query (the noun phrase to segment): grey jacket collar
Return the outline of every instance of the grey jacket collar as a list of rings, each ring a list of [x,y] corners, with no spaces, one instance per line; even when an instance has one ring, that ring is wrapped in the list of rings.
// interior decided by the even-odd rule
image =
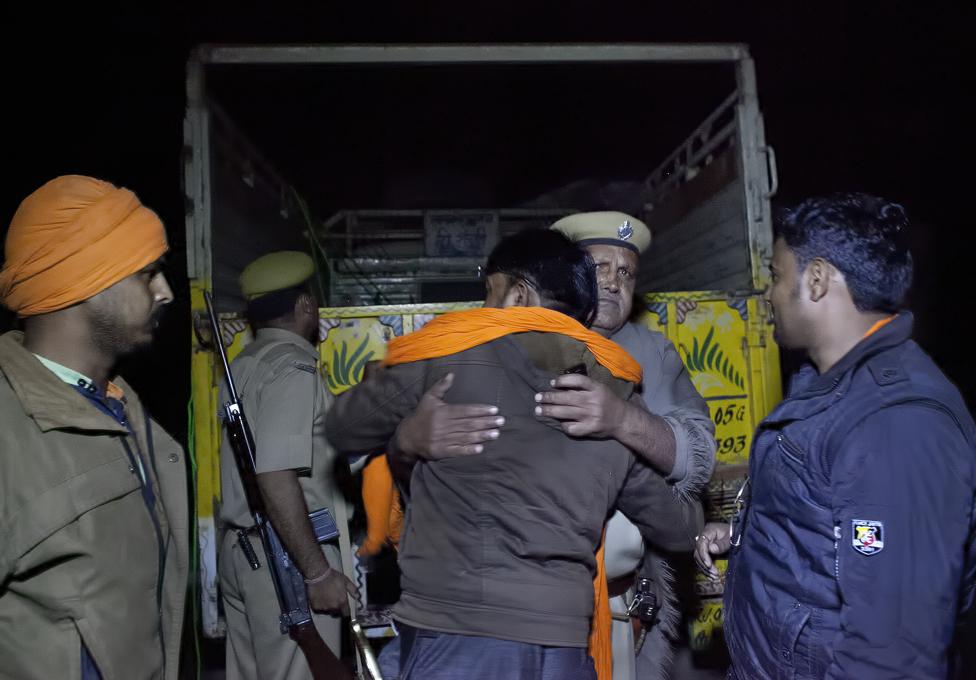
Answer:
[[[91,404],[88,399],[41,364],[34,355],[23,348],[23,332],[13,331],[0,336],[0,370],[23,406],[25,413],[34,420],[41,430],[70,429],[127,434],[126,428]],[[131,388],[120,379],[116,378],[112,381],[119,385],[127,394],[131,394]]]

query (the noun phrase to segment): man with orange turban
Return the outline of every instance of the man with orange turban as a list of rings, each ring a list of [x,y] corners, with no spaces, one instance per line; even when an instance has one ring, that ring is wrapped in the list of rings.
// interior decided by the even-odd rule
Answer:
[[[173,299],[160,262],[168,247],[162,222],[132,192],[87,176],[60,176],[25,198],[10,223],[0,278],[0,301],[19,316],[24,330],[0,335],[0,661],[3,676],[22,678],[177,678],[188,569],[188,511],[185,462],[179,445],[149,417],[133,390],[113,373],[121,357],[150,345],[160,310]]]

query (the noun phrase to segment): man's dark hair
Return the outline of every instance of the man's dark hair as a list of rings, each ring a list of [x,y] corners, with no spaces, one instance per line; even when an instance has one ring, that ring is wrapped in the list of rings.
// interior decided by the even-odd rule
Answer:
[[[593,260],[588,253],[559,232],[546,229],[528,229],[507,237],[494,248],[488,259],[485,271],[486,276],[497,273],[502,273],[510,277],[523,279],[539,293],[544,307],[566,314],[589,328],[594,319],[598,303],[598,291]]]
[[[807,199],[794,208],[784,212],[777,221],[777,236],[782,237],[796,258],[799,271],[803,271],[813,258],[823,258],[843,273],[855,305],[859,311],[898,312],[912,282],[913,262],[907,244],[908,217],[902,206],[881,198],[861,193],[842,193],[827,197]]]
[[[301,295],[310,293],[306,284],[265,294],[248,302],[247,309],[247,317],[254,330],[274,325],[292,314]]]

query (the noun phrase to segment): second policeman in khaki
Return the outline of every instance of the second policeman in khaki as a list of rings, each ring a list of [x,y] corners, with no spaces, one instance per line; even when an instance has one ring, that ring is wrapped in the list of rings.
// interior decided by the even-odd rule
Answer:
[[[309,604],[315,614],[316,627],[334,654],[340,656],[342,613],[348,613],[347,595],[356,593],[355,587],[342,573],[338,549],[317,543],[307,513],[326,507],[333,511],[335,454],[325,439],[325,417],[332,400],[317,370],[318,305],[306,286],[315,269],[311,258],[302,252],[287,251],[268,254],[249,264],[241,275],[241,289],[248,303],[248,315],[256,337],[233,361],[231,370],[255,440],[257,481],[270,521],[307,582]],[[237,530],[253,525],[230,446],[225,434],[221,450],[222,503],[220,514],[225,530],[219,551],[219,572],[227,629],[227,678],[251,680],[310,680],[311,672],[297,644],[279,630],[279,607],[257,534],[248,534],[262,567],[254,571],[240,548]]]

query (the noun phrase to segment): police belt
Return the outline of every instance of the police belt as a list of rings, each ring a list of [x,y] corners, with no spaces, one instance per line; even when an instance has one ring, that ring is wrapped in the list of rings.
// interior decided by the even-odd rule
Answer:
[[[625,594],[634,587],[636,572],[630,572],[629,574],[612,579],[608,579],[607,583],[608,587],[608,594],[610,598],[617,597]]]

